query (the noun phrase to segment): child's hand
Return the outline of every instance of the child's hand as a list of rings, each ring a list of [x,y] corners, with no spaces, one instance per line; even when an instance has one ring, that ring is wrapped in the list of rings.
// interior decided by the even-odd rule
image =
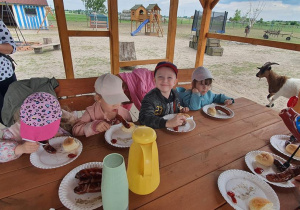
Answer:
[[[199,93],[198,89],[194,88],[192,89],[192,93]]]
[[[175,117],[171,119],[166,122],[166,127],[170,128],[174,128],[175,127],[180,126],[182,125],[185,120],[186,122],[186,117],[183,115],[176,115]]]
[[[224,101],[224,104],[227,105],[231,105],[232,104],[232,100],[230,99],[228,99]]]
[[[188,107],[184,107],[179,111],[182,113],[184,113],[189,112],[189,108]]]
[[[15,154],[17,155],[21,155],[25,153],[28,154],[32,153],[38,150],[39,147],[39,143],[35,142],[31,142],[27,141],[23,144],[18,145],[15,149]]]
[[[96,127],[96,131],[101,132],[108,131],[106,130],[110,129],[111,125],[108,123],[104,121],[100,122]]]

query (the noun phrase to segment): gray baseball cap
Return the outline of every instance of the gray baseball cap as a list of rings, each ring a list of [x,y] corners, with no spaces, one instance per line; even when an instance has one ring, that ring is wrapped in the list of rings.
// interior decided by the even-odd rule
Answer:
[[[196,80],[199,81],[207,79],[213,79],[211,72],[206,68],[202,66],[201,66],[197,68],[196,68],[193,73],[192,76],[192,80]]]

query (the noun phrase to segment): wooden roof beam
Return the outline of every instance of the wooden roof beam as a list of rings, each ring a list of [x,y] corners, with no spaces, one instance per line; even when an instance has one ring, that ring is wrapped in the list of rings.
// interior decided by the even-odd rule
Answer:
[[[203,9],[205,6],[205,0],[199,0],[202,7]]]
[[[220,0],[213,0],[213,2],[211,2],[210,7],[212,11],[213,9],[219,1]]]

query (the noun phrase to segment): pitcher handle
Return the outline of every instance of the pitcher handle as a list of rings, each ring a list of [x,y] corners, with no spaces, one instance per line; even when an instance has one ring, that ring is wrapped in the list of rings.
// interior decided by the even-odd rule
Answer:
[[[153,144],[145,144],[147,145],[143,145],[141,146],[143,153],[143,161],[144,165],[143,176],[151,176],[152,174],[152,150],[153,152],[152,148]]]

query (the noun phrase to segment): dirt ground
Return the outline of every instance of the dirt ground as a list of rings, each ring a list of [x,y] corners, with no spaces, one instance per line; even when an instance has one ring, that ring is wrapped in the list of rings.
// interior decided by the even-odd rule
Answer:
[[[214,77],[213,86],[220,88],[225,93],[229,95],[240,96],[248,98],[260,104],[266,105],[268,102],[266,98],[268,94],[268,86],[265,78],[260,80],[255,76],[258,71],[257,67],[261,66],[267,61],[280,63],[280,66],[273,66],[273,70],[279,74],[299,78],[300,54],[299,52],[266,47],[227,41],[222,41],[221,45],[224,49],[223,56],[213,56],[205,55],[204,62],[204,66],[211,70]],[[97,76],[110,71],[109,38],[71,37],[70,41],[73,65],[76,78]],[[48,77],[65,78],[62,54],[60,50],[56,51],[48,47],[42,54],[36,54],[32,51],[19,51],[12,55],[17,63],[16,73],[19,80],[34,77]],[[130,24],[121,23],[119,26],[120,42],[134,42],[137,58],[138,60],[164,58],[166,55],[167,31],[167,25],[164,25],[164,37],[148,36],[144,36],[144,29],[135,36],[130,36],[131,28]],[[193,34],[189,25],[178,25],[176,38],[174,63],[180,68],[191,68],[195,67],[196,50],[189,48],[189,42]],[[43,38],[52,38],[52,42],[59,42],[58,29],[54,27],[49,30],[40,31],[37,35],[37,30],[23,30],[22,34],[27,42],[42,42]],[[287,99],[281,97],[276,101],[273,109],[280,110],[286,107]],[[68,25],[69,29],[77,29],[90,30],[85,23],[80,25]],[[153,70],[156,65],[148,65],[144,66],[139,66]],[[15,31],[11,29],[13,36],[17,40]]]

